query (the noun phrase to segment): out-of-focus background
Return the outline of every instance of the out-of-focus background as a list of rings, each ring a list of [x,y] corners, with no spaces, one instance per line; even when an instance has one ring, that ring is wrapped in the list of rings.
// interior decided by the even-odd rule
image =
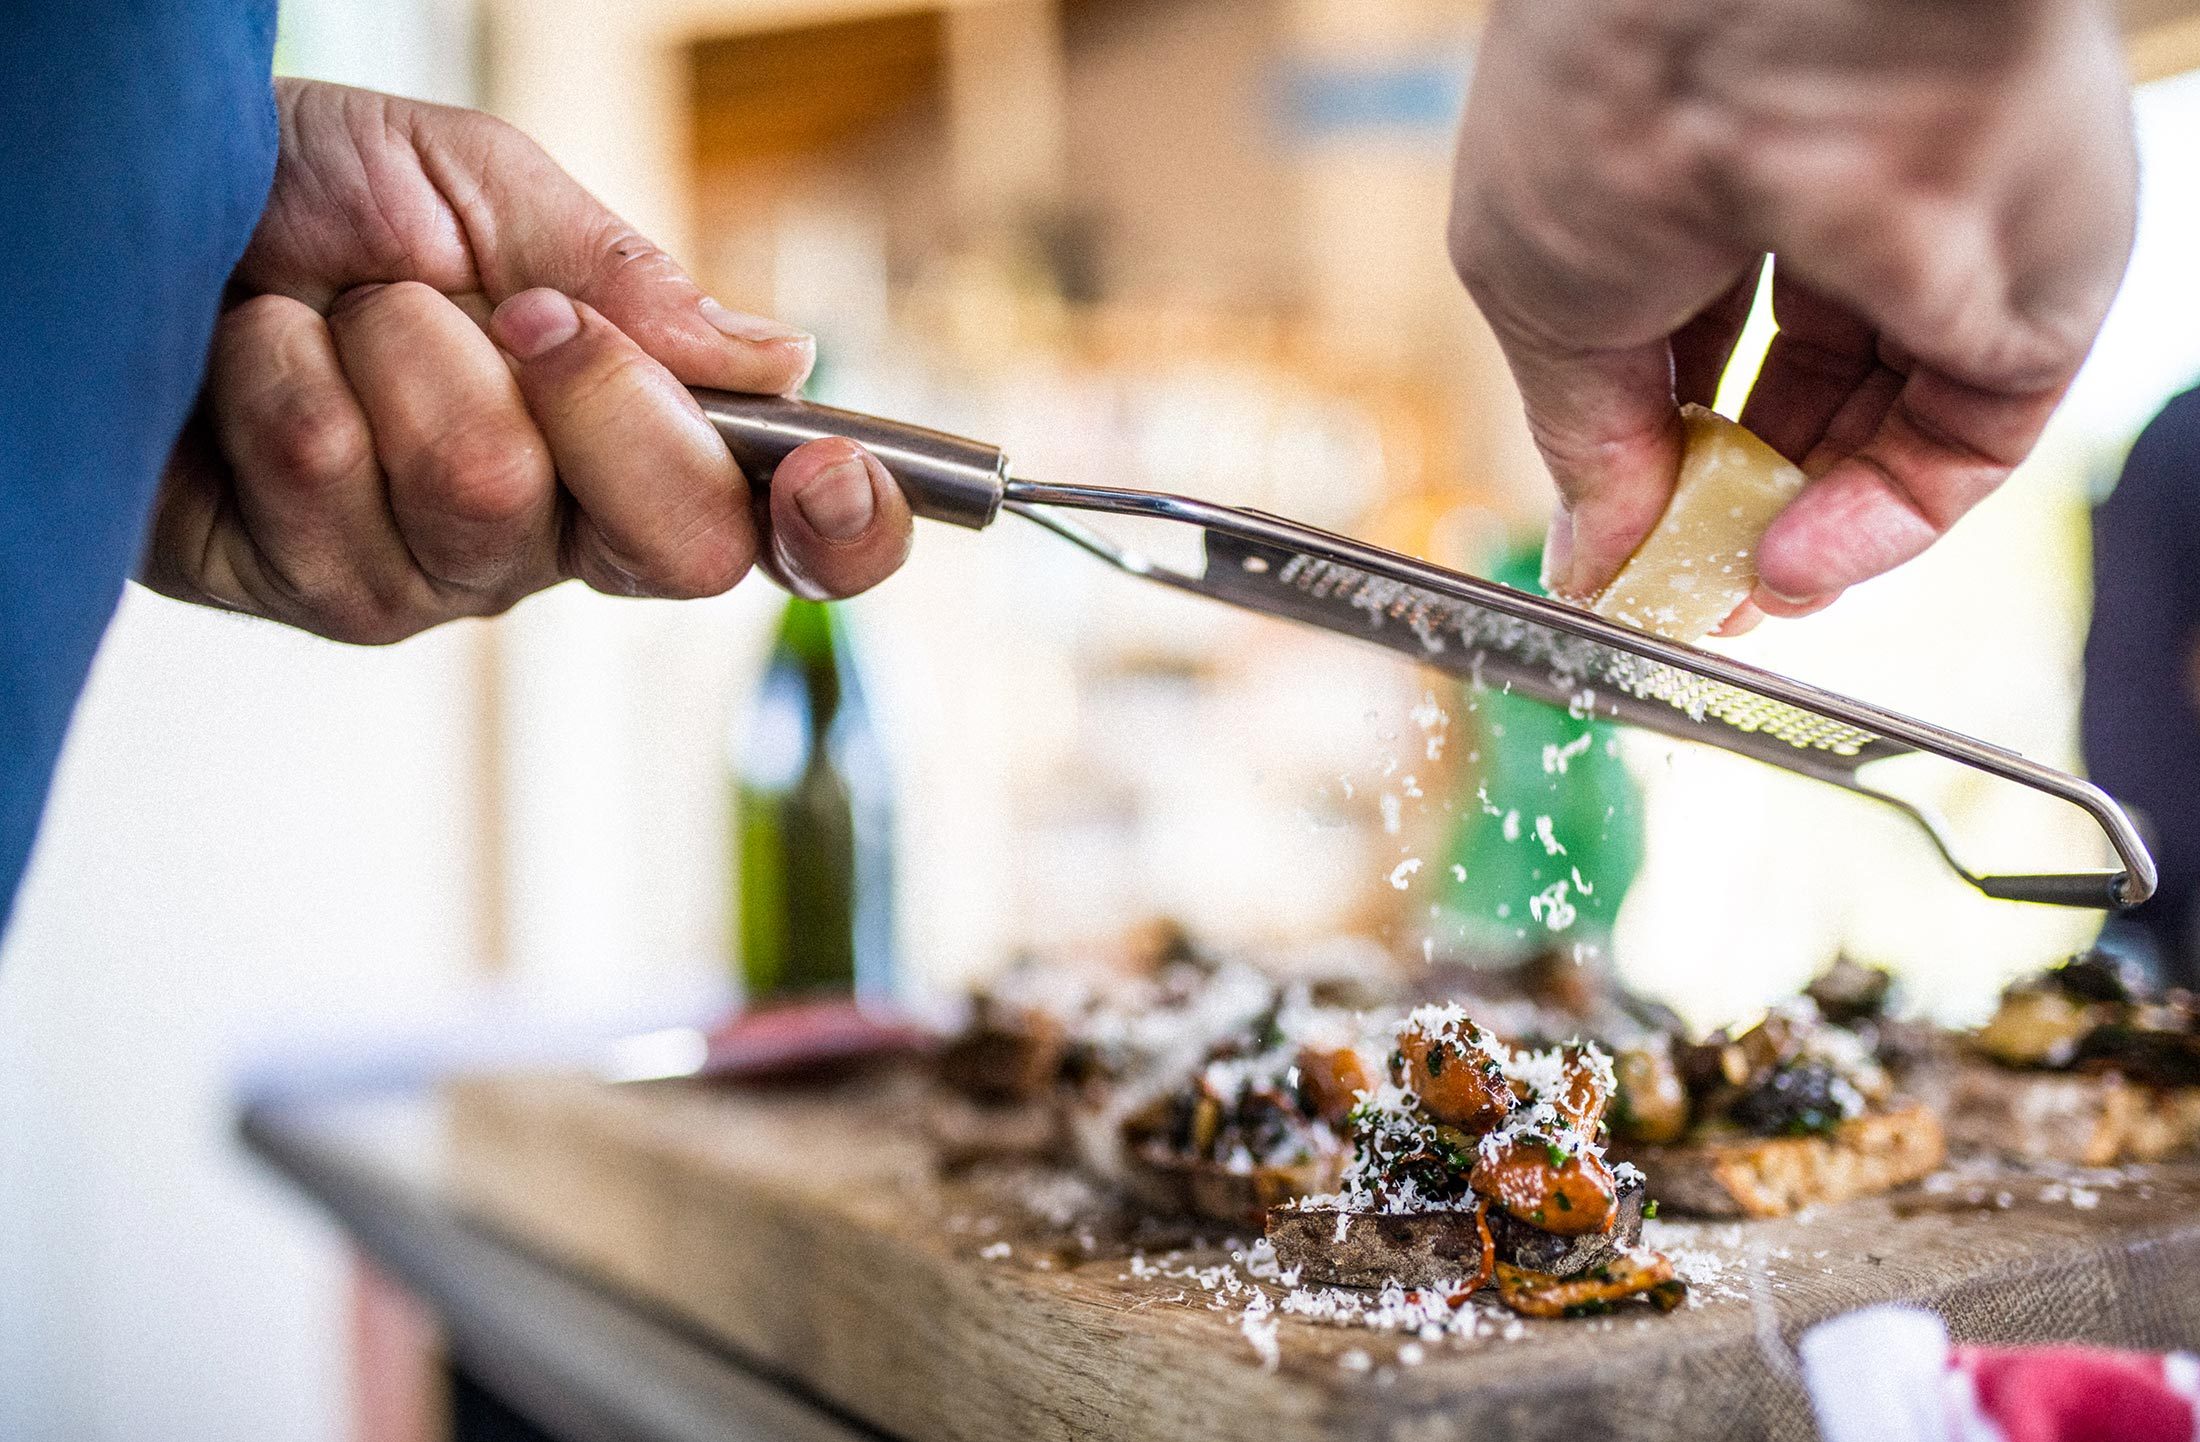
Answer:
[[[87,694],[0,973],[0,1437],[102,1442],[364,1436],[345,1367],[360,1282],[333,1234],[239,1158],[228,1132],[239,1086],[466,1055],[536,1053],[711,1009],[727,995],[727,770],[781,599],[760,579],[713,603],[622,603],[572,589],[384,651],[361,651],[132,593]],[[1454,119],[1474,64],[1476,7],[1451,0],[628,0],[296,0],[284,8],[283,69],[494,110],[516,121],[733,306],[781,316],[820,335],[818,398],[999,441],[1033,475],[1183,491],[1272,510],[1488,574],[1531,575],[1547,497],[1496,351],[1450,276],[1441,243]],[[1122,580],[1027,526],[974,535],[927,527],[905,575],[848,608],[898,789],[897,957],[905,989],[947,993],[1025,949],[1081,944],[1158,913],[1246,946],[1363,931],[1403,954],[1578,947],[1707,1024],[1747,1013],[1842,951],[1899,968],[1919,1005],[1961,1020],[2006,978],[2085,943],[2098,918],[1982,901],[1896,821],[1734,759],[1629,739],[1592,757],[1624,817],[1559,824],[1552,840],[1642,853],[1617,924],[1552,930],[1550,910],[1461,873],[1495,844],[1537,847],[1536,815],[1563,815],[1561,777],[1531,778],[1488,817],[1475,793],[1496,726],[1453,687],[1375,653]],[[2165,3],[2131,11],[2145,185],[2137,259],[2095,357],[2034,463],[1926,559],[1803,624],[1771,625],[1735,648],[1748,657],[2073,767],[2088,580],[2086,513],[2140,424],[2200,371],[2199,23]],[[2090,861],[2083,830],[1959,788],[1940,796],[1988,859]]]

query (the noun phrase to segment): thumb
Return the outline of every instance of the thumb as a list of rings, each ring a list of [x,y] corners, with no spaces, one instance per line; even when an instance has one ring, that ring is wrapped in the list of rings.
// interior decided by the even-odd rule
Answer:
[[[481,205],[491,213],[491,224],[475,227],[478,267],[493,304],[528,288],[550,287],[592,307],[683,383],[760,394],[790,394],[800,389],[815,361],[815,339],[799,329],[730,309],[707,295],[672,257],[615,215],[520,132],[505,127],[498,132],[497,152],[483,168]]]
[[[1608,584],[1662,515],[1679,471],[1683,438],[1674,394],[1671,350],[1663,339],[1642,346],[1612,351],[1554,352],[1537,347],[1505,346],[1522,397],[1529,429],[1559,491],[1562,514],[1553,525],[1553,534],[1568,541],[1547,558],[1545,584],[1554,594],[1579,601],[1595,596]]]

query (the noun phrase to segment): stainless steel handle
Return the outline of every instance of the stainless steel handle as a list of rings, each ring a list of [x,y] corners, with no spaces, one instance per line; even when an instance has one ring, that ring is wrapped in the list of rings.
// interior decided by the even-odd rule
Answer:
[[[1967,877],[1983,894],[1998,899],[2114,911],[2134,905],[2151,892],[2151,883],[2135,884],[2130,871],[2099,871],[2082,873],[2035,875],[1995,875]]]
[[[914,515],[978,530],[990,524],[998,512],[1007,483],[1007,458],[995,447],[915,426],[802,401],[695,388],[692,393],[751,483],[766,488],[779,462],[801,444],[828,436],[858,441],[878,457],[899,484]]]

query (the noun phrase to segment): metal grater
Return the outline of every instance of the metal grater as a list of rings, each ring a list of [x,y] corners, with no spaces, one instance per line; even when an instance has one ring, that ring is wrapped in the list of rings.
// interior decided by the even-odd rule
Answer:
[[[764,486],[785,454],[810,439],[841,435],[863,442],[887,465],[919,516],[982,529],[1005,507],[1123,570],[1155,582],[1379,644],[1470,682],[1726,750],[1868,796],[1911,817],[1957,874],[1987,895],[2012,900],[2107,909],[2136,905],[2154,892],[2157,870],[2122,807],[2096,786],[2013,752],[1703,650],[1648,635],[1567,605],[1270,515],[1182,497],[1122,488],[1054,485],[1011,478],[1002,452],[981,443],[803,402],[698,391],[696,397],[753,483]],[[1861,774],[1874,763],[1911,755],[1934,756],[2058,798],[2088,814],[2118,855],[2119,870],[1981,876],[1961,864],[1940,818]],[[1100,513],[1195,526],[1203,538],[1203,564],[1195,571],[1162,564],[1086,525],[1077,513]]]

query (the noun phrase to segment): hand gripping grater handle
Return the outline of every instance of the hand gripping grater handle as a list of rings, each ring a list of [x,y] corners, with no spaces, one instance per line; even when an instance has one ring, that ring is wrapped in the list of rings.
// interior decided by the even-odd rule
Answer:
[[[2137,905],[2156,889],[2156,865],[2124,810],[2095,785],[1996,746],[1697,648],[1650,636],[1570,606],[1273,516],[1184,497],[1112,487],[1054,485],[1011,478],[999,449],[924,429],[793,400],[696,391],[698,401],[754,484],[765,486],[784,455],[809,440],[838,435],[861,441],[888,466],[919,516],[982,529],[1004,506],[1120,569],[1158,583],[1382,645],[1478,685],[1525,694],[1583,716],[1619,721],[1720,748],[1870,797],[1912,818],[1956,874],[1988,896],[2045,904],[2110,909]],[[2048,795],[2085,812],[2116,852],[2120,870],[1983,876],[1963,866],[1939,818],[1864,774],[1871,763],[1919,753],[1938,757]],[[1197,573],[1154,562],[1074,518],[1080,511],[1189,524],[1202,533],[1206,563]]]
[[[950,435],[806,402],[697,388],[692,393],[752,484],[766,489],[779,462],[800,445],[829,436],[858,441],[878,457],[903,490],[914,515],[973,529],[984,529],[997,515],[1006,487],[1006,457],[996,448]]]

